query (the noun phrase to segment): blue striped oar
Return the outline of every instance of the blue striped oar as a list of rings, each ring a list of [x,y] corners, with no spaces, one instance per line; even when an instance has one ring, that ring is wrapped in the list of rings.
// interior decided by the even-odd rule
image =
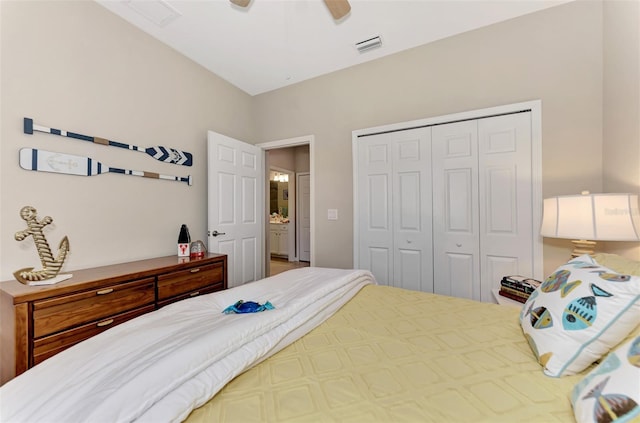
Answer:
[[[105,173],[118,173],[128,175],[167,180],[173,181],[184,182],[191,186],[192,182],[191,176],[184,177],[165,175],[153,172],[131,170],[106,166],[100,162],[87,157],[73,155],[48,151],[39,149],[25,148],[20,150],[19,161],[22,168],[28,170],[49,172],[83,176],[93,176]]]
[[[34,124],[33,119],[24,117],[24,134],[33,134],[34,131],[52,134],[79,140],[91,142],[98,144],[117,147],[148,154],[150,156],[159,161],[186,166],[192,166],[193,158],[191,153],[182,151],[167,147],[159,146],[144,148],[98,137],[94,137],[81,134]]]

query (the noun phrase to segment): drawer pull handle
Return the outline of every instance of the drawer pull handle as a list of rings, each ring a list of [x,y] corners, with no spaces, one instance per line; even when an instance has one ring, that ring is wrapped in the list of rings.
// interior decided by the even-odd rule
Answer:
[[[98,323],[97,324],[98,327],[102,327],[107,326],[113,323],[114,320],[113,319],[109,319]]]
[[[107,289],[101,290],[96,292],[97,295],[103,295],[111,293],[114,289],[112,288]]]
[[[190,272],[192,273],[196,273],[200,271],[200,268],[194,268],[196,269],[191,269]]]
[[[200,294],[198,290],[197,292],[193,292],[189,294],[191,296],[189,297],[194,297],[199,295]]]

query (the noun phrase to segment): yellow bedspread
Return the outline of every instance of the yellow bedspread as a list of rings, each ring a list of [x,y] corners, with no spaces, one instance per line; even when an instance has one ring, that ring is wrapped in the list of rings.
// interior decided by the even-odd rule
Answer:
[[[521,331],[518,321],[518,308],[480,303],[473,301],[382,286],[368,286],[322,325],[280,352],[235,379],[206,404],[193,412],[188,418],[188,422],[266,422],[270,421],[413,422],[573,422],[569,396],[572,387],[583,375],[558,379],[545,376],[535,359]]]

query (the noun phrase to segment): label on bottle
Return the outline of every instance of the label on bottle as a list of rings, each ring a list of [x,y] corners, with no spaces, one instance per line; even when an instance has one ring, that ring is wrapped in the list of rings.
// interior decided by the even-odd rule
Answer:
[[[190,254],[190,244],[188,243],[178,243],[178,256],[181,257],[188,257]]]

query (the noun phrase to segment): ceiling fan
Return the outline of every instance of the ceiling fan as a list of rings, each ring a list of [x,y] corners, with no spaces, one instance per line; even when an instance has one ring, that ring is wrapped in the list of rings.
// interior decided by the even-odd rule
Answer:
[[[345,16],[350,12],[351,8],[348,0],[324,0],[325,3],[332,15],[335,20],[339,20]],[[247,7],[251,0],[229,0],[234,4],[240,7]]]

